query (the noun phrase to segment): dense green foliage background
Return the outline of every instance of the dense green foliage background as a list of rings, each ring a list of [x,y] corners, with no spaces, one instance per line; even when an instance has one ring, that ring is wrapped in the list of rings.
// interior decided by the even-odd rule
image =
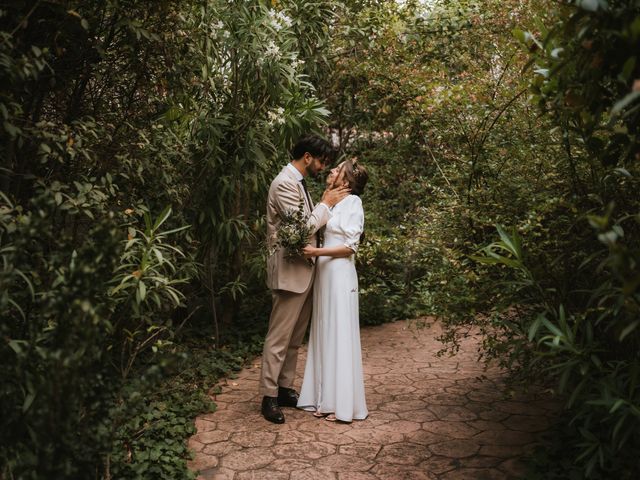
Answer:
[[[363,325],[431,314],[445,323],[444,347],[455,352],[458,336],[480,328],[485,339],[482,355],[511,369],[514,380],[545,381],[566,403],[560,440],[533,466],[532,478],[635,478],[640,471],[635,452],[640,447],[639,208],[638,186],[640,87],[640,3],[636,0],[552,0],[348,1],[171,0],[35,1],[10,2],[0,8],[0,410],[0,478],[187,478],[185,438],[193,432],[192,417],[213,406],[205,393],[216,379],[259,351],[270,305],[264,285],[264,200],[270,179],[286,161],[286,150],[300,133],[316,128],[368,166],[372,176],[365,196],[366,240],[358,255]]]
[[[327,115],[303,70],[304,59],[312,60],[316,46],[325,40],[325,6],[291,2],[294,18],[261,2],[115,1],[15,2],[2,6],[0,55],[1,171],[1,334],[2,474],[8,478],[178,478],[186,475],[184,438],[193,431],[192,416],[208,407],[205,391],[217,375],[242,362],[242,354],[212,348],[220,345],[221,325],[231,325],[247,288],[261,292],[245,308],[245,322],[266,320],[261,221],[268,180],[284,161],[280,156],[291,140]],[[234,324],[237,332],[224,343],[250,342],[238,352],[256,353],[250,335]]]

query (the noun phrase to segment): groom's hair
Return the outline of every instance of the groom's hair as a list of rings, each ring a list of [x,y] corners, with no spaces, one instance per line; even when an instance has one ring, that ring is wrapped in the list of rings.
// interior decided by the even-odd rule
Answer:
[[[300,138],[293,147],[291,151],[291,156],[294,160],[298,160],[307,152],[315,157],[323,159],[324,163],[328,164],[332,163],[335,159],[337,152],[329,142],[317,135],[309,134]]]

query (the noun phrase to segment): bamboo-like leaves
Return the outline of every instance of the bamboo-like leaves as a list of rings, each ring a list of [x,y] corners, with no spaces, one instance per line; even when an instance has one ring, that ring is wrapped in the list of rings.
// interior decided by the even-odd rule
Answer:
[[[523,254],[520,237],[514,229],[511,234],[507,233],[503,226],[497,225],[496,228],[500,237],[500,241],[491,244],[481,250],[484,255],[473,255],[469,257],[480,263],[489,264],[501,264],[521,270],[524,269],[523,260]]]
[[[185,256],[181,250],[167,242],[169,236],[186,230],[190,226],[184,226],[163,231],[159,230],[170,217],[172,211],[170,207],[166,207],[154,220],[147,212],[143,215],[145,227],[144,231],[129,227],[129,239],[125,241],[125,246],[121,264],[116,270],[117,274],[114,278],[115,284],[110,291],[111,296],[127,292],[134,292],[135,305],[137,310],[150,299],[158,306],[162,305],[159,297],[163,296],[176,306],[180,305],[184,296],[180,291],[173,286],[185,282],[187,278],[171,278],[178,271],[177,264],[171,259]]]

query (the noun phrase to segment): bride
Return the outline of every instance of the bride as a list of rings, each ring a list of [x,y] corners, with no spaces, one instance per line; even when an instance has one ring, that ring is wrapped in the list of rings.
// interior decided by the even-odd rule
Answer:
[[[365,419],[368,415],[365,399],[359,328],[358,282],[355,266],[355,256],[364,225],[364,214],[360,197],[368,178],[366,169],[350,158],[332,169],[327,179],[329,186],[348,184],[353,193],[334,206],[324,234],[324,246],[320,248],[309,246],[305,247],[305,257],[317,257],[313,299],[313,310],[307,360],[302,388],[297,406],[327,420],[348,422]]]

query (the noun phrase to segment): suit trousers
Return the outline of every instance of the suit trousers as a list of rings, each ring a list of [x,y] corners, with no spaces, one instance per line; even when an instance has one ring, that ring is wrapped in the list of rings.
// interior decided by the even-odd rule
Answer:
[[[260,393],[265,396],[278,397],[278,387],[292,388],[295,377],[298,352],[303,340],[311,316],[313,300],[313,281],[309,286],[305,292],[297,293],[281,290],[272,290],[272,297],[273,303],[269,323],[268,333],[265,339],[262,360],[262,369],[260,385]]]

